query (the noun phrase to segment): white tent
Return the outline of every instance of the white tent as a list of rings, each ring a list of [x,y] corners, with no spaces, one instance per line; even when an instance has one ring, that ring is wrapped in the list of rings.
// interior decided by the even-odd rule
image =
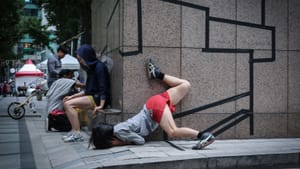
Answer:
[[[17,92],[19,92],[18,89],[18,87],[23,87],[29,85],[31,83],[32,83],[41,78],[43,78],[44,74],[43,72],[36,68],[36,66],[32,63],[31,59],[28,59],[22,68],[17,72],[16,71],[15,78],[15,84]]]
[[[80,69],[80,65],[77,59],[72,56],[68,54],[67,53],[63,59],[61,59],[62,65],[62,69],[67,69],[78,70]],[[42,62],[38,65],[39,68],[45,70],[47,69],[47,63],[48,59]]]

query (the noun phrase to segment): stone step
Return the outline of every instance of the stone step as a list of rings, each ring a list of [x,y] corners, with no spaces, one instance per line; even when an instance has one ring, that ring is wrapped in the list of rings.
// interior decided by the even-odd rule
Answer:
[[[83,114],[84,117],[81,117],[81,119],[85,119],[80,121],[84,121],[85,125],[89,126],[88,127],[89,132],[95,124],[102,123],[108,123],[113,124],[121,121],[122,117],[121,116],[122,113],[120,109],[110,108],[109,109],[105,109],[101,112],[96,115],[96,117],[93,116],[91,111],[88,112]]]
[[[184,150],[182,151],[173,147],[164,141],[148,141],[143,145],[130,145],[114,147],[102,150],[93,150],[93,147],[88,148],[89,142],[89,137],[87,134],[85,141],[74,143],[64,143],[61,137],[67,133],[61,132],[44,132],[41,118],[25,118],[30,136],[34,141],[32,142],[35,161],[39,168],[44,168],[44,165],[38,163],[44,160],[44,162],[48,160],[52,168],[83,168],[88,169],[93,168],[116,169],[126,168],[127,169],[147,169],[160,168],[165,169],[169,168],[184,169],[196,169],[200,168],[207,169],[282,169],[300,169],[300,138],[255,139],[245,139],[223,140],[217,140],[212,144],[202,150],[192,150],[192,147],[198,142],[195,140],[172,140],[171,142]]]
[[[248,140],[217,140],[216,142],[202,150],[192,150],[191,147],[197,142],[193,141],[171,141],[175,144],[183,148],[185,151],[181,151],[171,146],[167,143],[162,141],[160,142],[149,142],[142,146],[117,147],[110,149],[113,153],[107,153],[105,156],[111,155],[115,157],[114,160],[109,159],[103,161],[99,167],[99,168],[112,169],[124,168],[129,169],[141,168],[145,169],[162,168],[191,169],[233,169],[231,168],[246,169],[295,169],[300,168],[300,141],[298,144],[299,139],[252,139]]]

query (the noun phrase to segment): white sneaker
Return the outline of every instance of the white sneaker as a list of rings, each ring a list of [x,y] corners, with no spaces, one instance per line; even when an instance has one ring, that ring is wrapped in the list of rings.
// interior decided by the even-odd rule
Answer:
[[[202,134],[201,138],[200,138],[198,143],[194,146],[193,145],[192,149],[197,150],[203,149],[204,148],[209,145],[215,141],[215,139],[214,135],[208,132],[206,132]]]
[[[64,140],[69,137],[74,133],[76,132],[72,130],[70,131],[65,135],[62,136],[62,140]]]
[[[155,65],[151,59],[150,57],[147,61],[146,66],[149,79],[153,79],[158,78],[158,76],[161,72],[159,68]]]
[[[79,132],[74,132],[72,135],[64,139],[64,142],[80,142],[84,141],[84,139],[83,135]]]

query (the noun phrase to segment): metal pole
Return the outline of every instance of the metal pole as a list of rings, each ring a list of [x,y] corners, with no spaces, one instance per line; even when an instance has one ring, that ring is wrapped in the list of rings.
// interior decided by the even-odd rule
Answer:
[[[253,51],[254,53],[253,49],[249,54],[249,87],[250,93],[249,102],[250,118],[249,123],[250,121],[250,135],[253,135],[254,133],[254,116],[253,118],[254,110],[254,70],[253,65],[254,67],[253,56]]]

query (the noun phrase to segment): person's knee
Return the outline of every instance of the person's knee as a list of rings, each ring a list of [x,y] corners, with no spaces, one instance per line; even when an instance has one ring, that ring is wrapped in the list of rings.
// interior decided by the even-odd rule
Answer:
[[[72,105],[70,101],[65,101],[63,104],[65,110],[70,109],[68,108],[72,107]]]
[[[191,86],[191,83],[189,81],[185,80],[184,80],[183,84],[185,88],[187,91],[190,90]]]
[[[169,131],[168,130],[167,134],[169,138],[176,138],[176,129],[173,129]]]
[[[65,107],[66,109],[69,105],[68,101],[67,101],[63,102],[64,109]]]

